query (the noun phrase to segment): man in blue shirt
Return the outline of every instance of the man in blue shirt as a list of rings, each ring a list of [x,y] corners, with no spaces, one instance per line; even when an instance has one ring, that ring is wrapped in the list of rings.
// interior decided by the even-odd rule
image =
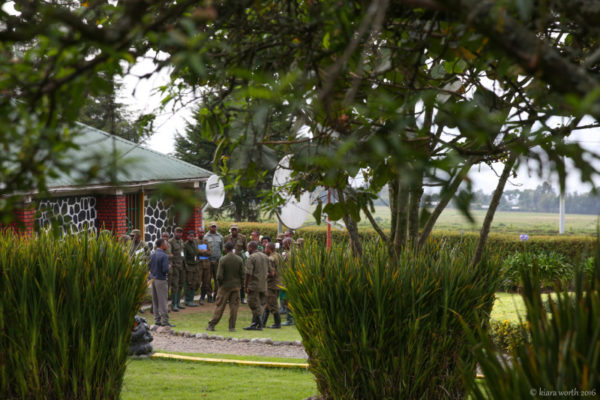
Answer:
[[[150,277],[153,279],[152,284],[152,299],[155,322],[156,325],[162,326],[175,327],[168,322],[168,284],[167,280],[169,269],[169,260],[168,255],[164,252],[167,248],[167,242],[161,238],[156,240],[155,245],[156,250],[151,254],[150,261]]]

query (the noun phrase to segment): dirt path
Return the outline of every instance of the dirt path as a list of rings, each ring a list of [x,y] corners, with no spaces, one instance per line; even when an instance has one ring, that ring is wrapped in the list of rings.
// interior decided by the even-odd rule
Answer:
[[[169,333],[152,332],[154,339],[152,343],[154,351],[159,351],[161,350],[179,352],[198,353],[206,353],[248,355],[275,357],[300,358],[307,358],[307,355],[302,346],[290,345],[275,345],[259,343],[246,342],[242,342],[234,340],[216,340],[191,337],[176,336]]]

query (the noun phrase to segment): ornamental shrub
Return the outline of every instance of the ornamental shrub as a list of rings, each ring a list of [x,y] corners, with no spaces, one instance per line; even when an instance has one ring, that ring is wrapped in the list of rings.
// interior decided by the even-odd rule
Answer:
[[[421,252],[407,248],[397,257],[391,257],[388,249],[373,242],[365,243],[363,257],[356,258],[344,247],[335,247],[329,252],[321,245],[311,242],[293,253],[290,267],[283,274],[293,312],[309,358],[310,369],[315,376],[321,396],[326,399],[414,399],[463,398],[465,389],[460,374],[459,364],[475,373],[475,365],[463,332],[461,320],[470,326],[485,327],[488,322],[499,280],[498,266],[484,261],[475,268],[469,265],[473,247],[446,246],[439,242],[430,242]]]
[[[520,268],[524,268],[529,271],[536,267],[538,270],[539,283],[542,288],[552,288],[566,281],[572,281],[574,274],[574,268],[567,260],[565,256],[554,251],[544,251],[533,254],[529,251],[527,255],[522,251],[511,254],[506,258],[502,266],[503,282],[503,289],[508,290],[512,290],[522,288],[523,284],[520,272]]]
[[[0,399],[117,399],[121,389],[134,317],[145,290],[147,269],[136,260],[131,260],[124,249],[109,235],[93,238],[86,234],[56,238],[46,233],[33,237],[20,237],[5,231],[0,236]]]
[[[485,379],[476,385],[469,370],[465,373],[465,381],[471,388],[471,398],[484,400],[505,399],[526,399],[544,396],[550,396],[560,398],[597,398],[600,394],[600,265],[597,260],[592,274],[587,273],[581,268],[576,268],[572,291],[565,288],[549,298],[549,303],[545,306],[538,283],[539,277],[535,268],[530,270],[522,268],[520,272],[523,283],[523,297],[527,312],[528,342],[515,345],[507,358],[500,356],[500,351],[486,335],[471,338],[475,355]]]
[[[490,323],[489,333],[493,341],[498,348],[504,352],[509,353],[517,346],[522,344],[528,341],[527,327],[527,323],[520,323],[509,320],[492,320]]]

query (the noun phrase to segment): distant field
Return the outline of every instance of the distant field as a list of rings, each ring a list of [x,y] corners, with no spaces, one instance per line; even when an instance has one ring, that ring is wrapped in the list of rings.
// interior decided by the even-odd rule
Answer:
[[[558,234],[559,226],[559,214],[524,212],[508,212],[502,211],[495,214],[492,226],[492,232],[505,233],[550,234]],[[435,229],[441,230],[474,231],[479,231],[486,212],[482,210],[471,211],[476,223],[472,225],[460,212],[454,209],[445,210],[438,220]],[[570,234],[595,234],[599,217],[593,215],[565,214],[565,233]],[[384,206],[377,206],[375,218],[388,228],[390,224],[390,215],[389,208]],[[361,226],[368,226],[368,220],[361,221]]]
[[[502,233],[513,233],[544,234],[549,235],[558,234],[559,226],[559,217],[557,213],[510,212],[502,211],[495,214],[491,232]],[[456,209],[446,209],[438,219],[435,230],[448,230],[453,231],[476,232],[480,230],[482,222],[485,216],[485,210],[479,210],[471,211],[476,223],[472,224]],[[565,234],[585,234],[596,235],[598,217],[593,215],[566,214],[565,221]],[[388,206],[376,206],[374,217],[383,228],[390,228],[390,212]],[[369,222],[363,214],[359,227],[370,227]],[[310,214],[305,224],[314,224],[314,218]],[[277,222],[274,218],[262,222]]]

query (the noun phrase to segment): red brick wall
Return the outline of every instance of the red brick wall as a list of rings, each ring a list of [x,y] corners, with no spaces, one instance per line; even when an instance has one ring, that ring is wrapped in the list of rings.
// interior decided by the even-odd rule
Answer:
[[[126,195],[104,195],[102,196],[97,196],[97,201],[96,205],[97,213],[97,226],[98,230],[106,229],[110,231],[117,237],[126,234],[127,230],[126,219]]]
[[[35,215],[35,209],[33,204],[28,204],[22,208],[18,208],[14,210],[14,221],[7,225],[0,224],[0,229],[5,228],[12,229],[13,231],[27,235],[31,235],[34,231]]]
[[[197,233],[198,229],[202,226],[202,208],[199,203],[193,210],[192,214],[183,227],[184,232],[183,233],[183,241],[187,240],[187,232],[192,230]]]

